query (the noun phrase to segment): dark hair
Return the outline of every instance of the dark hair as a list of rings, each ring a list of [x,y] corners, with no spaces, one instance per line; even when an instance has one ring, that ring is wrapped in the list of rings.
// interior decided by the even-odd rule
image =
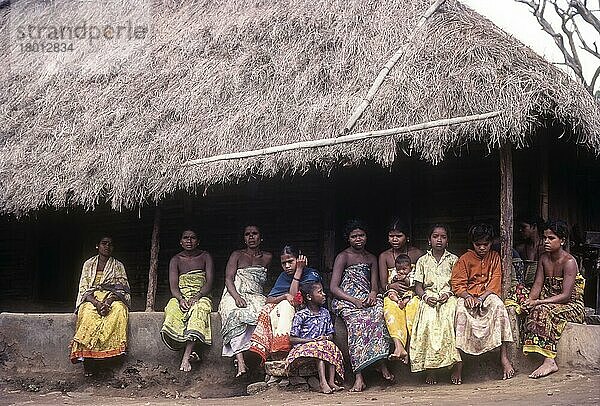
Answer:
[[[198,238],[198,234],[196,230],[194,228],[188,227],[186,229],[185,227],[181,233],[181,237],[183,237],[183,234],[187,231],[193,232],[196,236],[196,238]]]
[[[569,239],[569,229],[568,225],[565,221],[561,220],[549,220],[545,226],[544,230],[551,230],[557,236],[561,239]]]
[[[404,264],[406,263],[411,264],[411,260],[409,256],[406,254],[399,254],[395,259],[395,264]]]
[[[345,225],[344,230],[344,239],[347,241],[351,232],[357,229],[360,229],[366,232],[367,234],[367,230],[366,226],[361,220],[357,219],[353,219],[348,221]]]
[[[280,255],[282,256],[285,255],[291,255],[296,258],[300,257],[299,256],[299,250],[295,247],[289,244],[288,244],[283,247],[283,248]]]
[[[113,243],[114,243],[114,239],[111,234],[107,233],[99,233],[98,235],[97,233],[95,240],[95,244],[99,244],[104,238],[110,238]]]
[[[262,234],[261,229],[256,223],[248,223],[246,224],[245,224],[242,230],[242,236],[245,232],[246,228],[251,227],[255,227],[258,231],[261,235]]]
[[[303,298],[304,302],[307,304],[308,300],[307,296],[313,293],[318,285],[322,285],[320,281],[309,281],[311,282],[307,282],[300,284],[299,289]]]
[[[427,237],[428,241],[431,237],[431,236],[436,228],[441,228],[445,230],[447,235],[448,239],[450,239],[450,229],[445,224],[439,223],[435,223],[429,228],[429,232]]]
[[[524,216],[518,216],[516,222],[519,223],[524,223],[528,224],[532,226],[536,226],[537,230],[541,233],[544,229],[545,226],[546,228],[546,223],[544,219],[539,216],[531,215],[526,215]]]
[[[472,243],[483,240],[488,241],[492,241],[494,237],[494,231],[493,227],[489,224],[483,223],[479,223],[470,227],[468,232],[469,238]]]
[[[392,231],[395,231],[400,232],[408,236],[408,230],[409,230],[405,222],[404,222],[398,218],[394,218],[392,222],[390,224],[388,228],[388,233]]]

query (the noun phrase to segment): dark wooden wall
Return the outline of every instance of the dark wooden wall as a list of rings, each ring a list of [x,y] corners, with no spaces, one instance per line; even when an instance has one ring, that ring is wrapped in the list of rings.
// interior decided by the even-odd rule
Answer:
[[[230,251],[242,247],[242,229],[245,224],[255,223],[261,226],[264,239],[263,248],[275,253],[271,274],[273,280],[279,273],[278,252],[286,242],[296,245],[309,256],[310,264],[325,272],[330,271],[334,254],[346,246],[342,236],[343,225],[348,218],[359,217],[369,225],[368,249],[375,254],[387,248],[386,227],[394,216],[403,217],[409,224],[414,245],[427,249],[427,231],[432,223],[443,222],[451,227],[450,250],[460,256],[468,247],[466,232],[475,221],[497,221],[499,216],[499,161],[497,151],[488,152],[484,147],[470,146],[469,150],[447,157],[441,165],[432,166],[413,157],[401,159],[391,168],[382,168],[373,164],[363,164],[356,168],[338,168],[327,175],[311,173],[307,175],[280,179],[256,179],[251,182],[209,188],[205,197],[179,193],[161,203],[162,214],[156,310],[162,309],[169,297],[167,270],[169,258],[180,250],[179,241],[181,231],[187,227],[194,227],[199,234],[201,247],[211,252],[215,260],[216,276],[214,291],[215,307],[224,285],[224,268]],[[95,253],[96,238],[105,233],[113,234],[116,245],[114,255],[125,264],[132,289],[134,310],[142,310],[145,305],[154,207],[147,207],[133,211],[115,212],[102,205],[93,212],[78,210],[40,211],[18,221],[6,216],[0,218],[0,311],[72,311],[82,262]],[[582,230],[600,230],[600,207],[598,198],[600,186],[600,161],[571,143],[558,140],[549,150],[549,209],[552,217],[561,217],[579,225]],[[535,213],[539,206],[539,148],[514,152],[514,213]]]

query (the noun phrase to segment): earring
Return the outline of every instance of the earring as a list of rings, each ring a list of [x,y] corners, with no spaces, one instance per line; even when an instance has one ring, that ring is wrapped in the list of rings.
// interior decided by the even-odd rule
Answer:
[[[99,247],[97,246],[94,248],[99,249]]]

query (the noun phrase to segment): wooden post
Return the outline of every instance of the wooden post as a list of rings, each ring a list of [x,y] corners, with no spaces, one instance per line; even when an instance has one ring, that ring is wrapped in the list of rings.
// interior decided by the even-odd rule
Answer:
[[[538,213],[541,218],[548,221],[549,213],[549,190],[548,167],[548,163],[549,149],[547,139],[546,137],[540,137],[539,141],[540,145],[539,150],[539,196]]]
[[[512,149],[510,144],[505,144],[500,150],[500,174],[501,180],[500,203],[500,220],[501,254],[503,275],[502,284],[502,294],[504,300],[507,296],[511,283],[512,259],[513,233],[513,178]]]
[[[157,204],[154,215],[154,219],[151,243],[148,289],[146,307],[145,312],[154,312],[155,297],[157,282],[157,278],[158,258],[160,246],[159,247],[160,231],[160,206]]]

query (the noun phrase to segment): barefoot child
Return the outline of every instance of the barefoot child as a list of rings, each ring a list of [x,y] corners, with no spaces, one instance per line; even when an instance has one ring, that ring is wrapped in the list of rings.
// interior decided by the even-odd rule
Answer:
[[[333,342],[333,334],[334,330],[329,311],[324,306],[326,299],[321,282],[311,282],[299,286],[306,307],[295,314],[290,334],[290,341],[294,345],[287,358],[288,369],[296,369],[302,362],[316,361],[320,383],[321,391],[327,394],[343,389],[335,384],[335,372],[343,379],[344,374],[342,353]]]
[[[384,316],[395,346],[394,352],[389,357],[390,360],[400,360],[408,365],[408,353],[405,347],[412,328],[414,319],[419,305],[419,299],[414,293],[414,273],[411,267],[411,258],[406,254],[399,254],[395,260],[395,269],[390,275],[390,283],[388,286],[400,286],[399,290],[392,287],[388,287],[384,301]]]
[[[431,249],[417,261],[415,276],[415,287],[416,295],[420,297],[418,312],[415,319],[413,332],[410,348],[412,372],[427,371],[426,383],[431,384],[437,383],[436,373],[438,369],[455,365],[455,371],[461,363],[461,357],[457,350],[454,329],[454,317],[456,306],[456,299],[452,293],[450,282],[452,269],[458,257],[446,250],[448,243],[448,228],[443,225],[436,225],[431,228],[428,239]],[[454,374],[452,380],[456,384],[460,384],[460,379],[455,379]]]
[[[469,231],[469,235],[473,248],[459,258],[452,270],[451,284],[454,294],[458,297],[455,320],[456,336],[456,347],[466,354],[479,355],[500,347],[500,359],[502,366],[502,379],[511,379],[514,375],[514,369],[507,355],[507,343],[513,341],[512,332],[507,311],[500,297],[502,281],[501,260],[499,254],[491,250],[492,241],[494,236],[492,225],[482,223],[472,226]],[[460,382],[462,365],[460,365],[453,375],[453,381]]]

